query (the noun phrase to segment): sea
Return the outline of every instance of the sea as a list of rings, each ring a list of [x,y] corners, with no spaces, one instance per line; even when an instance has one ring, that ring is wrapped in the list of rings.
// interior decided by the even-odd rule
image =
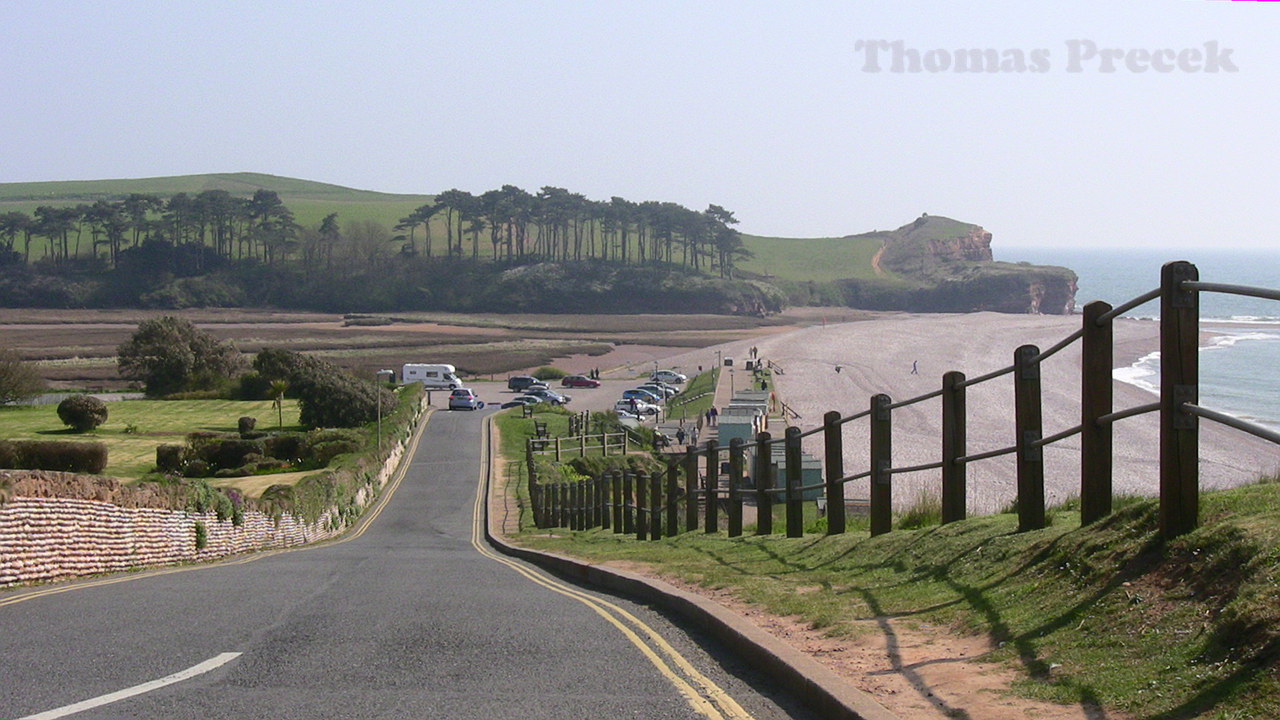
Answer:
[[[1280,301],[1216,293],[1200,293],[1201,328],[1216,334],[1200,353],[1201,401],[1204,405],[1280,431]],[[1280,249],[1270,251],[1248,250],[1192,250],[1023,248],[997,251],[996,260],[1065,266],[1078,273],[1077,312],[1087,301],[1104,300],[1116,306],[1159,286],[1161,267],[1166,261],[1185,260],[1198,266],[1200,280],[1280,289]],[[1158,393],[1159,352],[1141,358],[1129,368],[1116,368],[1115,378]],[[1125,314],[1131,317],[1153,319],[1159,318],[1158,299]]]

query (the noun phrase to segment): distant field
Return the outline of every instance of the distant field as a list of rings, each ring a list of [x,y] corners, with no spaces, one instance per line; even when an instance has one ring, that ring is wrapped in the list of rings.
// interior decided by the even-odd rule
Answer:
[[[269,347],[304,352],[333,361],[360,376],[372,378],[378,369],[399,367],[406,362],[447,362],[457,365],[465,374],[490,375],[552,363],[557,357],[605,355],[620,345],[678,348],[702,347],[750,337],[769,327],[796,322],[796,318],[758,318],[712,315],[599,315],[400,313],[392,315],[398,322],[379,326],[345,325],[342,316],[313,313],[276,313],[264,310],[205,310],[178,312],[218,338],[233,341],[241,351],[252,354]],[[46,310],[0,309],[0,337],[25,359],[38,361],[41,374],[57,388],[112,389],[127,386],[116,372],[115,353],[143,319],[164,313],[133,310]]]
[[[741,269],[767,276],[771,275],[783,280],[825,282],[847,278],[868,279],[877,277],[872,265],[872,259],[884,244],[879,236],[870,234],[835,238],[790,238],[743,236],[746,247],[754,253],[754,257],[740,264]]]
[[[0,438],[104,442],[108,446],[109,463],[103,474],[123,478],[136,478],[154,469],[156,447],[162,444],[182,444],[188,432],[199,431],[236,432],[240,416],[256,417],[259,429],[275,429],[279,422],[271,401],[165,401],[131,400],[107,403],[109,415],[107,422],[94,431],[82,434],[70,432],[57,417],[56,405],[0,408]],[[284,428],[297,430],[298,412],[296,400],[285,400],[283,412]],[[136,432],[124,432],[132,424]]]

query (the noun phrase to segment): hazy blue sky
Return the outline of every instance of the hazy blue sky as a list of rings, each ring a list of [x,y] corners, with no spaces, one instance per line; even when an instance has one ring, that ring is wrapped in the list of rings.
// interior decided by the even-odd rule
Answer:
[[[257,171],[389,192],[429,193],[455,187],[478,192],[510,182],[534,192],[543,185],[563,186],[597,199],[672,200],[699,210],[712,202],[736,211],[745,232],[792,236],[838,235],[899,226],[926,212],[983,224],[1001,247],[1045,245],[1247,246],[1279,249],[1280,3],[1213,0],[1074,0],[1070,2],[641,2],[87,2],[12,0],[0,4],[0,86],[6,107],[0,117],[0,182],[158,176],[211,172]],[[1121,61],[1104,73],[1101,54],[1070,68],[1072,40],[1133,52],[1138,67],[1151,66],[1143,51],[1219,48],[1220,72],[1210,74],[1194,56],[1155,55],[1170,72],[1135,72]],[[1044,72],[927,72],[968,48],[996,50],[1003,60],[1022,55]],[[895,41],[920,54],[921,72],[892,72],[892,53],[880,52],[880,73],[867,72],[868,52],[859,41]]]

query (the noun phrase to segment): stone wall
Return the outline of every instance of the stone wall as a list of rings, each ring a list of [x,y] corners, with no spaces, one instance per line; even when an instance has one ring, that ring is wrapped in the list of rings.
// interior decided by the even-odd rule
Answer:
[[[110,502],[79,497],[33,497],[20,494],[0,503],[0,587],[136,568],[214,559],[249,551],[294,546],[336,536],[346,529],[337,513],[325,512],[314,523],[286,514],[277,519],[258,511],[246,511],[241,525],[206,514],[156,507],[128,507]],[[362,509],[377,498],[382,487],[395,473],[413,435],[409,433],[392,447],[374,482],[357,493],[357,503]],[[204,524],[206,540],[204,548],[197,548],[197,523]],[[426,400],[411,424],[416,427]]]

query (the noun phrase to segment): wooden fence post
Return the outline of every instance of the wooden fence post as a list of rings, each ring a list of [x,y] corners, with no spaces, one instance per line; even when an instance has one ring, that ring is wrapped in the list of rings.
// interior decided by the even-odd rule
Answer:
[[[706,472],[705,479],[704,508],[705,514],[704,529],[705,533],[718,533],[718,495],[719,473],[719,459],[718,444],[716,440],[708,440],[705,444],[705,464]]]
[[[662,535],[662,481],[663,477],[662,473],[655,472],[650,477],[650,503],[651,507],[649,527],[650,540],[659,540]]]
[[[785,482],[786,536],[790,538],[803,537],[803,506],[800,488],[802,480],[800,428],[791,425],[785,432],[785,459],[786,465]]]
[[[773,505],[771,492],[773,468],[771,457],[771,435],[766,431],[760,431],[756,437],[756,467],[754,473],[756,487],[757,509],[757,535],[772,535]]]
[[[892,464],[892,422],[891,411],[888,407],[891,403],[891,398],[885,394],[877,394],[872,397],[870,403],[870,465],[870,534],[874,536],[890,532],[892,528],[892,477],[890,471]]]
[[[728,482],[728,504],[727,533],[729,537],[737,537],[742,535],[742,502],[741,489],[744,473],[744,455],[742,439],[735,437],[730,441],[729,452],[729,464],[730,470]]]
[[[825,494],[827,506],[827,535],[844,533],[846,529],[844,494],[844,486],[841,481],[844,476],[842,441],[842,428],[839,411],[832,410],[826,413],[823,420],[824,429],[825,471]]]
[[[1017,501],[1020,531],[1040,529],[1046,527],[1043,461],[1043,448],[1036,444],[1042,436],[1041,377],[1039,362],[1032,361],[1040,353],[1036,345],[1022,345],[1015,351],[1014,362],[1017,489]]]
[[[667,526],[666,533],[668,537],[673,537],[679,533],[678,520],[679,476],[679,467],[677,461],[669,461],[666,469],[667,489],[667,497],[666,518]]]
[[[647,498],[648,492],[648,479],[647,474],[642,470],[635,473],[636,539],[642,541],[648,539],[649,513],[649,507]]]
[[[1110,321],[1100,324],[1097,319],[1113,308],[1107,302],[1095,301],[1084,305],[1083,312],[1082,355],[1081,368],[1081,524],[1091,524],[1112,512],[1113,474],[1112,442],[1113,432],[1111,424],[1100,424],[1097,419],[1113,411],[1113,325]]]
[[[624,501],[622,493],[622,472],[615,470],[610,473],[612,516],[612,529],[615,534],[619,534],[625,532],[624,527]]]
[[[608,446],[608,433],[602,431],[600,436],[601,442],[602,456],[606,457],[609,455]]]
[[[1170,539],[1195,529],[1198,522],[1199,491],[1198,482],[1198,417],[1181,409],[1182,403],[1198,403],[1198,358],[1199,332],[1198,292],[1181,289],[1180,282],[1198,280],[1198,268],[1189,262],[1179,261],[1165,264],[1162,269],[1161,288],[1160,353],[1160,531],[1163,539]]]
[[[598,514],[600,527],[606,530],[611,529],[610,484],[603,472],[597,479]]]
[[[942,466],[941,470],[942,486],[942,524],[962,520],[966,517],[967,504],[966,495],[967,466],[956,461],[966,455],[966,389],[963,384],[965,377],[963,372],[951,371],[943,375],[942,414]]]
[[[698,528],[697,464],[697,456],[694,448],[690,445],[686,450],[684,461],[685,479],[685,511],[686,531],[693,531]]]
[[[630,534],[635,532],[636,526],[635,507],[633,489],[633,474],[629,471],[622,471],[622,478],[623,525],[623,533]]]

